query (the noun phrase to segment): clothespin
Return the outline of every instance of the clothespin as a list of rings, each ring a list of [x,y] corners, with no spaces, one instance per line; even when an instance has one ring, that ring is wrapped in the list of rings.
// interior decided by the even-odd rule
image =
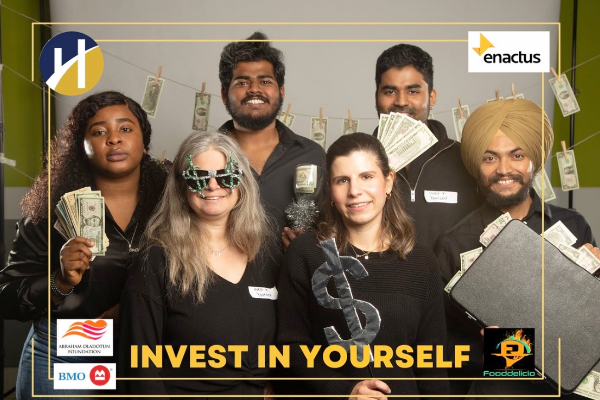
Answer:
[[[464,112],[463,112],[461,104],[460,99],[458,99],[458,106],[459,114],[460,118],[465,118]]]
[[[5,157],[4,154],[5,153],[0,153],[0,164],[5,164],[14,167],[16,166],[16,161]]]
[[[514,83],[511,83],[511,87],[512,95],[513,99],[516,99],[516,96]]]
[[[561,145],[563,150],[563,154],[566,160],[568,158],[566,145],[565,141],[561,141]]]
[[[202,85],[200,96],[200,100],[202,101],[204,100],[204,96],[206,87],[206,82],[203,82]]]
[[[286,111],[284,115],[283,123],[286,124],[287,119],[291,108],[291,103],[288,103],[288,105]]]
[[[557,80],[559,82],[561,81],[561,77],[558,75],[553,67],[551,67],[551,71],[554,76]]]
[[[348,127],[350,130],[353,130],[353,122],[352,118],[351,109],[348,109],[348,114],[349,118]]]
[[[160,78],[161,73],[162,69],[162,66],[159,66],[159,68],[154,80],[154,83],[157,83],[159,78]]]
[[[499,99],[499,90],[497,89],[495,89],[495,97],[498,102]]]
[[[321,129],[323,126],[323,109],[324,108],[320,107],[319,116],[319,123]]]
[[[166,150],[163,150],[160,158],[160,162],[164,161],[166,154]]]

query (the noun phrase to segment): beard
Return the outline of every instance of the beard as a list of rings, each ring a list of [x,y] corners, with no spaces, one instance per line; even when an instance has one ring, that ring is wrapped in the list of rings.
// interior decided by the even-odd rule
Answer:
[[[531,178],[525,183],[522,175],[504,175],[494,174],[486,180],[481,178],[478,182],[479,188],[485,197],[488,203],[497,209],[502,210],[518,205],[526,201],[530,194],[532,187],[532,180]],[[500,194],[491,189],[491,185],[500,180],[504,180],[507,179],[511,179],[522,184],[522,186],[516,193],[505,195]]]
[[[264,129],[272,123],[276,118],[282,107],[283,99],[280,92],[274,102],[270,111],[265,114],[256,116],[245,113],[241,106],[231,102],[229,96],[226,97],[225,105],[228,112],[232,117],[232,119],[242,127],[251,130],[260,130]],[[241,102],[242,105],[252,99],[260,99],[266,104],[270,104],[268,99],[259,95],[245,97]]]

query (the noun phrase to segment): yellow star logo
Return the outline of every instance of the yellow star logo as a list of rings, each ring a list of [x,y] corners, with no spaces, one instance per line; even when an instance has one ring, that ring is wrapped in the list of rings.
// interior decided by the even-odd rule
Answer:
[[[481,56],[486,51],[490,48],[495,46],[484,36],[484,35],[480,33],[480,47],[478,48],[473,48],[473,49],[477,54]]]

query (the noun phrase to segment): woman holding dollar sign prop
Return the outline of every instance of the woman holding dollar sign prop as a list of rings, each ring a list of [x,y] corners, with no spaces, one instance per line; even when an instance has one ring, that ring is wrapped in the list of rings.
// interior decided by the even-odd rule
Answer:
[[[446,378],[446,371],[435,368],[374,368],[374,377],[409,378],[408,380],[355,380],[369,376],[370,360],[362,359],[360,368],[351,365],[352,351],[342,368],[332,368],[324,361],[323,352],[328,345],[350,341],[395,347],[402,345],[445,345],[446,334],[441,281],[435,257],[429,250],[416,244],[412,224],[404,211],[385,150],[377,138],[363,133],[354,133],[340,137],[328,150],[326,161],[328,176],[326,203],[321,206],[322,219],[316,232],[310,232],[295,239],[287,250],[285,267],[280,278],[278,308],[278,345],[290,345],[292,371],[295,375],[308,378],[356,378],[348,381],[331,379],[302,381],[294,391],[299,394],[337,394],[355,399],[359,394],[382,398],[389,394],[447,394],[447,381],[409,380],[415,377]],[[300,344],[312,347],[322,345],[312,368],[307,368],[306,358],[299,348]],[[353,322],[353,311],[343,304],[361,304],[355,308],[364,313],[363,323]],[[376,329],[372,307],[379,311],[380,327]],[[334,237],[337,247],[330,245]],[[362,262],[362,271],[356,260]]]
[[[0,273],[0,292],[1,314],[6,319],[33,320],[33,326],[26,340],[21,357],[17,382],[16,398],[27,399],[32,397],[32,383],[35,394],[87,394],[85,390],[54,390],[53,381],[48,379],[48,353],[53,362],[114,362],[113,357],[57,356],[56,341],[57,330],[56,319],[114,319],[115,323],[119,313],[119,302],[127,271],[142,233],[166,181],[166,169],[148,155],[152,130],[146,114],[137,102],[119,92],[107,91],[88,96],[75,106],[62,129],[55,136],[46,165],[21,203],[24,217],[17,225],[18,230],[6,267]],[[86,187],[99,191],[104,200],[89,205],[96,214],[91,228],[104,222],[105,234],[110,243],[103,255],[92,259],[92,251],[98,243],[79,235],[68,240],[61,231],[55,208],[63,195]],[[32,338],[35,339],[35,368],[32,381]],[[51,319],[48,323],[48,295],[51,291]],[[51,273],[48,277],[48,251],[50,252]],[[105,204],[105,210],[98,210],[98,204]],[[104,215],[105,221],[98,221],[99,215]],[[48,349],[48,335],[52,336]],[[49,185],[51,197],[48,202]]]

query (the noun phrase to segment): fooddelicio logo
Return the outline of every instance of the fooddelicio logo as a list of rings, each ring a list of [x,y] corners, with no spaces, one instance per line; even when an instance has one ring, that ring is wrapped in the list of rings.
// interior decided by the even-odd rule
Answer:
[[[484,366],[483,377],[535,377],[535,359],[533,347],[534,333],[534,328],[512,329],[514,328],[504,329],[486,328],[484,335]]]
[[[59,356],[113,356],[113,321],[109,319],[87,320],[59,319],[57,322],[57,350]]]
[[[100,364],[82,363],[53,363],[54,375],[54,389],[97,389],[116,390],[116,381],[115,377],[116,367],[115,363]]]
[[[549,72],[550,40],[550,33],[546,31],[468,31],[468,72]]]
[[[99,46],[92,38],[80,32],[68,31],[52,37],[43,47],[40,57],[40,69],[42,77],[49,87],[59,93],[66,95],[79,95],[91,90],[99,81],[103,71],[103,56]]]

